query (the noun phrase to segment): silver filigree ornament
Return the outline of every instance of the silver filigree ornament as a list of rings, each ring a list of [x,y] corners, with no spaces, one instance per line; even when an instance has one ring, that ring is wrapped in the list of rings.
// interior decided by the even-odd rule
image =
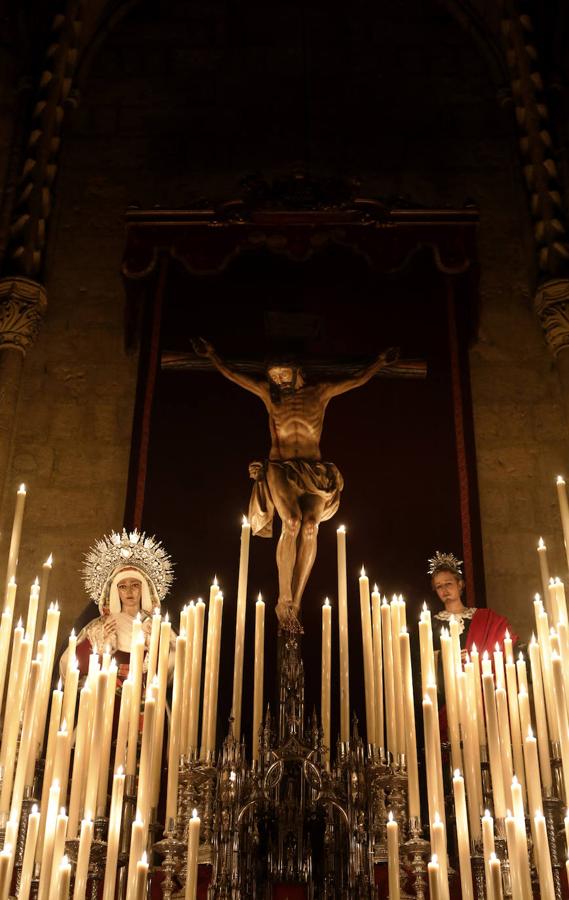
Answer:
[[[430,577],[440,571],[449,571],[459,576],[462,576],[462,569],[463,561],[460,560],[451,553],[442,553],[436,550],[434,557],[428,560],[429,566],[427,573]]]
[[[129,533],[124,528],[121,533],[112,532],[96,542],[86,555],[83,570],[83,581],[88,594],[97,604],[116,570],[121,566],[128,564],[137,568],[151,581],[160,602],[164,600],[173,582],[173,565],[170,557],[160,542],[153,536],[148,536],[143,532],[133,531]]]

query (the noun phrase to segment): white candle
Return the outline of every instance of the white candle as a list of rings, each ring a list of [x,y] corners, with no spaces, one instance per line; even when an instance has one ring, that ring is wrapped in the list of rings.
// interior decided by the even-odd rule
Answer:
[[[57,895],[57,890],[59,874],[59,868],[62,862],[64,854],[68,819],[63,806],[56,820],[55,834],[53,846],[53,851],[51,863],[51,874],[49,888],[49,899]]]
[[[487,809],[481,821],[482,827],[483,853],[485,864],[485,874],[488,898],[486,900],[494,900],[489,861],[495,853],[494,824],[493,819]]]
[[[569,799],[569,726],[565,696],[561,658],[557,653],[553,653],[551,660],[555,701],[558,720],[558,728],[560,741],[563,775],[565,791],[565,797]]]
[[[376,738],[375,707],[375,682],[370,601],[369,580],[362,566],[359,582],[360,600],[360,612],[362,636],[362,646],[364,673],[367,743],[373,745]]]
[[[191,680],[188,720],[188,730],[187,747],[190,754],[197,751],[197,740],[199,721],[199,706],[201,686],[201,679],[205,609],[205,605],[202,600],[198,599],[195,609],[194,633],[192,651]]]
[[[209,718],[211,681],[211,673],[214,637],[215,625],[215,600],[219,590],[216,575],[210,587],[209,598],[205,664],[204,677],[202,723],[200,758],[204,759],[207,751]]]
[[[427,867],[428,871],[429,896],[430,900],[440,900],[440,892],[439,888],[440,882],[440,868],[438,862],[438,858],[436,854],[433,854]]]
[[[57,900],[68,900],[70,888],[71,874],[71,865],[66,855],[64,855],[61,860],[58,870],[57,885],[56,894]]]
[[[120,766],[113,778],[113,784],[109,817],[108,836],[103,894],[102,900],[114,900],[121,827],[123,798],[124,794],[125,777],[123,768]]]
[[[550,761],[548,728],[546,715],[539,646],[533,635],[529,647],[530,661],[532,677],[532,685],[534,704],[541,775],[544,790],[551,791],[552,783],[552,777]]]
[[[241,536],[237,598],[236,626],[234,658],[233,693],[232,701],[233,729],[235,738],[239,743],[241,735],[242,692],[243,676],[244,648],[246,613],[246,601],[248,577],[249,551],[251,527],[246,518],[243,517]]]
[[[24,511],[26,499],[26,488],[24,484],[21,484],[17,492],[15,509],[7,564],[6,591],[11,578],[15,580],[17,568],[20,544]]]
[[[253,719],[252,746],[252,759],[255,763],[259,757],[260,728],[262,723],[263,703],[264,659],[264,635],[265,605],[260,594],[259,594],[255,610],[255,643],[254,676]]]
[[[160,609],[156,608],[153,613],[152,617],[150,639],[147,660],[147,683],[151,683],[157,670],[158,653],[160,636],[161,616]]]
[[[565,548],[568,567],[569,565],[569,508],[566,491],[565,480],[560,474],[556,480],[558,499],[560,511]]]
[[[108,672],[100,671],[97,678],[97,685],[94,706],[93,726],[91,736],[89,761],[87,775],[87,782],[85,798],[84,817],[93,820],[96,814],[98,786],[101,769],[101,740],[104,730],[107,693]]]
[[[152,757],[154,741],[154,729],[156,706],[156,702],[151,690],[147,690],[144,708],[142,740],[138,783],[136,815],[143,822],[145,841],[150,821],[150,811],[152,784]]]
[[[0,853],[0,900],[8,900],[11,876],[14,845],[5,842],[4,847]]]
[[[11,655],[10,662],[10,673],[7,690],[5,709],[14,710],[16,703],[16,697],[19,673],[21,650],[22,643],[25,635],[21,618],[14,629],[13,634]],[[13,741],[12,734],[19,727],[19,722],[14,722],[15,718],[12,712],[11,717],[5,717],[7,720],[4,724],[0,754],[0,764],[5,770],[6,764],[6,756],[8,747]]]
[[[19,821],[21,807],[25,786],[31,782],[26,782],[26,775],[28,770],[29,756],[34,750],[32,743],[34,733],[33,727],[41,668],[41,662],[34,660],[31,666],[30,679],[23,720],[18,759],[11,801],[11,808],[10,817]]]
[[[53,557],[51,553],[42,566],[42,573],[41,577],[37,620],[41,629],[46,614],[47,604],[47,596],[49,580],[53,564]]]
[[[322,671],[321,678],[321,713],[323,733],[324,755],[326,768],[329,769],[330,763],[331,733],[331,618],[332,610],[327,597],[322,608],[322,636],[321,667]]]
[[[140,723],[140,711],[142,688],[142,675],[143,657],[145,645],[144,638],[140,629],[140,621],[134,620],[130,659],[129,676],[132,680],[132,691],[128,734],[127,757],[126,774],[135,776],[136,771],[138,739]]]
[[[1,710],[8,663],[10,642],[12,631],[13,609],[7,606],[2,614],[0,628],[0,708]]]
[[[136,865],[136,879],[134,893],[135,900],[145,900],[147,894],[148,864],[146,851],[144,851],[141,858]]]
[[[493,851],[488,860],[489,881],[487,881],[489,900],[503,900],[502,880],[501,871],[501,864],[495,853]],[[491,889],[492,894],[489,893]]]
[[[395,719],[396,731],[395,730],[396,746],[396,754],[403,754],[405,746],[405,731],[404,708],[399,640],[400,626],[400,608],[397,597],[394,594],[390,606],[393,670],[394,701],[397,712]]]
[[[38,578],[37,577],[31,586],[30,591],[26,624],[26,633],[32,643],[32,647],[34,646],[36,626],[38,611],[39,597],[40,587]]]
[[[97,794],[97,816],[104,817],[106,813],[111,750],[112,732],[115,708],[117,669],[116,661],[112,660],[109,666],[104,713],[104,729],[101,735],[101,758]]]
[[[403,689],[404,688],[406,742],[405,746],[408,781],[408,794],[409,816],[420,818],[420,801],[418,768],[414,702],[410,644],[410,637],[405,629],[399,636]]]
[[[476,692],[476,720],[478,727],[478,737],[481,747],[486,747],[486,723],[484,717],[484,704],[482,700],[482,681],[480,673],[480,655],[476,648],[476,644],[473,644],[470,650],[470,660],[474,668],[474,688]]]
[[[51,869],[56,831],[56,825],[58,816],[60,788],[58,783],[54,783],[50,789],[46,815],[46,821],[41,859],[40,878],[38,896],[38,900],[48,900],[49,894],[51,875]]]
[[[222,631],[223,597],[223,593],[219,590],[214,600],[214,610],[215,614],[212,647],[212,653],[210,674],[208,721],[207,740],[206,749],[208,753],[215,754],[216,744],[217,704],[219,681],[219,674],[221,639]]]
[[[506,692],[504,688],[497,688],[495,692],[495,697],[499,736],[500,755],[502,764],[503,781],[506,805],[511,808],[512,806],[511,791],[511,784],[513,776],[513,767],[509,724],[508,717],[508,708]]]
[[[376,584],[372,593],[372,618],[373,640],[374,666],[375,701],[376,737],[375,742],[377,746],[382,748],[385,746],[384,737],[384,709],[383,676],[382,641],[381,632],[381,598]]]
[[[508,704],[513,760],[513,768],[521,784],[525,801],[526,785],[521,730],[519,714],[517,679],[515,662],[506,662],[506,684]]]
[[[158,686],[152,768],[151,809],[158,808],[163,743],[164,737],[164,725],[166,705],[166,694],[168,683],[168,675],[170,652],[171,625],[166,613],[165,620],[161,623],[158,670]]]
[[[198,861],[200,826],[200,820],[195,809],[189,822],[188,831],[187,873],[186,878],[185,900],[196,900],[197,892]]]
[[[434,662],[434,655],[432,634],[431,615],[425,603],[420,615],[419,628],[421,668],[421,673],[422,693],[425,694],[427,685],[431,683],[436,683],[436,676]]]
[[[439,866],[439,895],[442,900],[449,900],[448,866],[447,859],[447,855],[446,832],[444,824],[440,817],[436,811],[434,820],[431,824],[431,847],[438,860]]]
[[[178,728],[180,733],[180,755],[188,755],[188,743],[189,727],[188,723],[190,703],[192,657],[195,626],[195,616],[196,610],[194,601],[190,601],[189,606],[185,606],[181,615],[180,635],[185,642],[184,659],[184,667],[179,688],[180,696],[180,707]]]
[[[527,775],[527,784],[529,811],[531,817],[542,811],[541,781],[540,776],[538,759],[537,742],[530,727],[524,741],[525,762]]]
[[[34,865],[36,847],[38,836],[40,820],[40,816],[37,805],[34,804],[28,818],[28,824],[24,852],[20,882],[20,887],[18,895],[18,900],[28,900],[30,891]]]
[[[86,777],[89,762],[90,748],[90,735],[89,730],[93,693],[87,683],[81,691],[80,696],[78,719],[76,732],[74,760],[69,807],[69,821],[68,826],[69,836],[72,840],[76,837],[84,794]]]
[[[519,866],[519,857],[517,845],[517,835],[515,818],[509,813],[505,819],[507,846],[508,854],[510,865],[510,871],[512,886],[512,896],[522,900],[523,896],[523,891],[521,873]]]
[[[461,723],[463,730],[463,744],[469,820],[472,839],[478,841],[480,837],[480,810],[482,806],[482,793],[480,759],[480,749],[478,740],[476,715],[475,694],[473,681],[474,673],[472,663],[468,662],[465,666],[464,672],[457,672],[457,679],[458,693],[460,701]]]
[[[114,764],[114,772],[120,767],[124,767],[126,763],[126,753],[130,713],[132,699],[133,683],[130,674],[122,684],[121,693],[121,699],[119,711],[119,717],[116,742]]]
[[[86,896],[89,860],[93,835],[93,823],[90,819],[84,818],[81,824],[80,838],[78,852],[75,876],[75,883],[73,896],[73,900],[83,900]]]
[[[62,713],[62,718],[72,726],[75,721],[75,717],[79,677],[79,664],[75,653],[68,658],[67,672],[65,677]]]
[[[180,634],[176,639],[174,674],[172,700],[172,707],[170,719],[170,732],[168,752],[168,769],[166,815],[166,824],[168,828],[171,821],[176,819],[177,813],[181,734],[182,729],[181,718],[186,656],[186,638]]]
[[[547,603],[549,598],[548,591],[550,576],[547,554],[547,549],[543,537],[540,536],[537,547],[542,587],[542,594]],[[551,611],[548,607],[549,614]]]
[[[134,900],[135,895],[136,869],[137,863],[142,855],[146,833],[144,825],[137,812],[136,820],[132,823],[127,882],[126,900]]]
[[[491,674],[482,675],[484,702],[486,713],[489,759],[494,801],[494,810],[497,818],[503,818],[506,812],[502,767],[500,751],[500,745],[496,704],[494,693],[493,678]]]
[[[348,625],[347,590],[346,537],[346,529],[342,524],[337,531],[337,556],[338,578],[338,615],[340,670],[340,740],[348,743],[350,734],[349,666]]]
[[[454,654],[451,640],[447,628],[442,628],[440,636],[441,660],[442,658],[447,719],[451,748],[451,759],[453,769],[462,769],[462,757],[460,745],[460,734],[458,716],[458,709]]]
[[[470,854],[470,846],[464,781],[459,770],[455,770],[453,778],[453,788],[456,818],[457,837],[459,858],[461,890],[463,900],[474,900]]]
[[[533,832],[535,836],[535,852],[541,895],[543,897],[554,897],[555,895],[549,846],[547,836],[546,823],[543,814],[540,812],[535,815],[533,820],[534,824]]]
[[[381,606],[382,637],[383,645],[383,659],[385,694],[386,725],[387,735],[386,747],[390,753],[396,754],[397,750],[396,721],[393,667],[392,638],[390,609],[385,596]]]
[[[387,831],[388,869],[389,900],[399,900],[400,896],[399,848],[399,831],[397,822],[394,819],[391,811],[386,825]]]

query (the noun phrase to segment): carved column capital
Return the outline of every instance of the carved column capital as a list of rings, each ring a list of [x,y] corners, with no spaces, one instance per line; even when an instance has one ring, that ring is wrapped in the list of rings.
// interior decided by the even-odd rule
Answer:
[[[8,277],[0,280],[0,349],[15,349],[25,354],[35,339],[47,307],[47,294],[45,288],[38,283],[30,279],[22,277]]]
[[[557,278],[546,281],[537,288],[534,300],[534,305],[546,338],[547,344],[556,357],[562,350],[569,349],[569,278]]]

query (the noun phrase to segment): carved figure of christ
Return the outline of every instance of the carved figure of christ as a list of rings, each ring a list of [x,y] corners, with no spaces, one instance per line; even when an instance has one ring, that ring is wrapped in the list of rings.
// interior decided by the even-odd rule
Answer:
[[[336,381],[305,382],[301,368],[295,364],[269,364],[264,377],[238,371],[223,360],[208,342],[200,338],[194,341],[194,350],[200,356],[207,357],[220,373],[241,387],[253,393],[262,400],[268,412],[271,446],[268,460],[259,472],[259,464],[252,464],[252,476],[265,482],[265,489],[281,520],[282,527],[277,549],[279,596],[276,611],[280,621],[288,627],[298,619],[303,593],[316,557],[318,529],[321,521],[331,517],[338,508],[343,479],[334,464],[321,462],[320,442],[326,408],[331,398],[363,385],[381,370],[397,366],[398,351],[388,349],[356,375]],[[424,374],[424,368],[413,364],[410,375]]]

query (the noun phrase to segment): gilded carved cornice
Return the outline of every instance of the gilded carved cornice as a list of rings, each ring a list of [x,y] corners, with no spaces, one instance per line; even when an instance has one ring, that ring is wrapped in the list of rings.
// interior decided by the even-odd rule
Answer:
[[[0,349],[13,349],[25,354],[36,338],[47,307],[47,294],[44,287],[31,279],[20,277],[8,277],[0,280]]]

